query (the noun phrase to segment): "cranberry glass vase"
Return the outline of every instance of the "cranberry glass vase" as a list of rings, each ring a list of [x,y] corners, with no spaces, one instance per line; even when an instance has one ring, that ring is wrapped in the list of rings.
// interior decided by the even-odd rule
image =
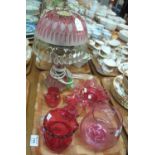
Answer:
[[[75,118],[70,115],[66,109],[55,109],[57,110],[52,110],[48,112],[48,113],[45,117],[43,124],[43,131],[45,142],[48,148],[52,150],[53,151],[58,153],[63,151],[63,150],[67,148],[72,141],[72,136],[74,132],[78,129],[78,124]]]
[[[92,111],[88,113],[82,121],[81,125],[80,126],[80,130],[81,136],[85,143],[87,144],[93,149],[97,151],[99,151],[107,149],[111,147],[116,144],[121,133],[122,127],[122,119],[120,115],[111,105],[101,103],[103,104],[97,104]]]

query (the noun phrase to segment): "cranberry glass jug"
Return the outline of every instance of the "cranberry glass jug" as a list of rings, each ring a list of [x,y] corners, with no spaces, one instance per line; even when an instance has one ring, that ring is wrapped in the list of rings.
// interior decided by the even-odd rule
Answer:
[[[55,152],[61,152],[69,146],[69,145],[72,141],[72,137],[73,133],[77,130],[78,126],[78,124],[75,118],[65,109],[55,109],[57,110],[53,110],[49,111],[47,115],[45,116],[43,124],[44,129],[44,133],[43,131],[45,142],[48,148]]]

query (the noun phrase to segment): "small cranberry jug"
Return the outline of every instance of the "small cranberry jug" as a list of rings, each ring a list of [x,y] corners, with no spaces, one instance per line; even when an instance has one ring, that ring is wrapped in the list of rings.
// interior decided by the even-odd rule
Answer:
[[[72,141],[72,136],[74,133],[78,128],[78,124],[74,116],[73,118],[72,116],[65,108],[63,109],[57,108],[57,109],[49,111],[45,117],[44,119],[43,126],[43,131],[45,142],[48,148],[55,152],[59,153],[61,152],[69,146]]]

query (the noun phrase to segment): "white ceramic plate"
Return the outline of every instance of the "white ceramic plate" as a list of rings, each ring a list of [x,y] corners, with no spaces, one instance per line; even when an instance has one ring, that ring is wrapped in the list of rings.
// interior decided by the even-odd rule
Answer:
[[[121,30],[119,33],[119,38],[124,41],[127,42],[128,42],[128,31],[126,30]]]
[[[118,17],[120,23],[125,24],[126,22],[126,20],[120,17]]]
[[[122,18],[121,17],[108,15],[107,18],[112,20],[117,23],[117,25],[121,23],[121,24],[125,24],[126,22],[126,20]]]
[[[109,73],[113,72],[113,69],[109,69],[106,65],[102,64],[101,66],[103,73]]]
[[[102,31],[104,38],[104,39],[109,40],[113,37],[112,36],[111,32],[105,29],[103,30]]]
[[[102,52],[108,55],[111,53],[111,48],[108,46],[103,45],[102,47],[101,45],[101,50],[100,54],[101,54],[100,56],[102,57],[102,53]]]
[[[101,49],[100,45],[99,47],[94,46],[93,48],[96,50],[101,50]]]
[[[107,9],[107,14],[112,16],[116,16],[116,13],[114,12],[110,9],[108,11]]]
[[[116,64],[115,60],[111,59],[104,59],[104,61],[103,61],[105,65],[107,65],[109,67],[116,67],[117,66],[117,62]]]
[[[128,50],[126,49],[122,49],[121,51],[124,55],[128,55]]]
[[[128,55],[128,45],[124,46],[122,46],[122,51],[121,52],[126,55]],[[128,44],[128,43],[127,42],[127,44]]]
[[[97,39],[96,38],[95,43],[101,46],[104,45],[104,42],[100,40]]]
[[[122,30],[123,29],[128,30],[128,25],[122,24],[118,24],[117,27],[118,30]]]
[[[124,73],[128,75],[128,63],[124,62],[126,63],[121,63],[118,67],[118,69],[123,75]]]
[[[114,31],[115,30],[117,26],[116,22],[113,21],[113,20],[106,18],[101,18],[100,21],[100,23],[104,25],[107,30]]]
[[[112,47],[116,47],[120,45],[121,44],[119,40],[114,39],[110,41],[109,40],[109,45],[114,46]]]
[[[123,54],[127,56],[128,54],[128,46],[118,46],[120,47],[116,47],[115,50],[114,48],[115,52]]]
[[[97,57],[99,55],[99,51],[97,50],[93,50],[93,52],[92,52],[94,57]]]
[[[117,54],[115,52],[111,52],[111,54],[107,56],[110,57],[108,58],[115,60],[117,58]]]

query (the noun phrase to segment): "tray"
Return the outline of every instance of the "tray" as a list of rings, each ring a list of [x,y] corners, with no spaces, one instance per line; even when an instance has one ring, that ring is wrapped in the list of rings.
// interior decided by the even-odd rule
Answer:
[[[120,74],[120,73],[117,68],[118,67],[114,68],[114,71],[110,73],[104,73],[102,70],[101,65],[100,65],[95,57],[94,56],[91,60],[91,62],[93,65],[97,73],[104,76],[114,77]],[[112,34],[112,39],[116,39],[120,41],[121,43],[121,45],[125,45],[127,43],[122,42],[118,37],[118,31],[114,31]],[[93,56],[92,49],[88,47],[89,54],[90,52]]]
[[[97,73],[101,75],[114,77],[120,74],[117,68],[114,68],[113,72],[109,73],[105,73],[103,72],[100,64],[98,63],[96,58],[92,58],[91,60],[93,65],[94,65],[95,69],[96,69]]]
[[[37,95],[36,100],[34,117],[32,134],[38,134],[39,136],[39,146],[37,147],[31,147],[32,155],[59,155],[55,153],[54,153],[47,148],[44,142],[43,136],[41,130],[42,122],[45,115],[51,108],[48,107],[45,102],[44,99],[43,95],[47,89],[44,83],[44,81],[48,74],[48,72],[44,72],[40,73],[37,90]],[[91,150],[87,148],[85,144],[83,144],[83,143],[79,137],[79,128],[75,134],[74,134],[72,143],[71,144],[61,155],[126,155],[126,149],[125,144],[121,135],[120,138],[117,144],[112,148],[103,152],[96,152]],[[69,93],[69,91],[64,91],[61,95],[61,96],[65,95]],[[80,82],[80,80],[74,80],[74,82],[75,84]],[[80,122],[82,118],[82,116],[80,117],[78,117],[78,122]],[[59,107],[60,107],[64,106],[61,101]],[[100,83],[99,79],[98,82]]]
[[[30,83],[28,79],[26,79],[26,106],[27,106],[29,94],[29,91]]]
[[[117,79],[122,81],[121,82],[122,84],[123,77],[122,75],[115,77],[111,85],[111,89],[110,90],[112,94],[112,95],[118,103],[126,109],[128,109],[128,102],[125,102],[129,100],[128,99],[127,92],[125,97],[123,97],[116,91],[115,85],[114,87],[115,83],[115,82]],[[122,85],[121,83],[122,87],[123,87],[123,83]]]
[[[30,73],[32,65],[32,56],[31,59],[29,63],[29,64],[26,65],[26,75],[28,75]]]
[[[32,54],[30,60],[28,64],[26,64],[26,75],[28,75],[30,73],[32,66],[33,59],[34,55],[32,51]]]
[[[123,118],[123,125],[126,132],[128,135],[128,110],[127,110],[120,105],[112,96],[113,95],[109,95],[111,96],[111,101],[114,106],[119,110]],[[102,80],[102,83],[103,87],[104,86],[106,90],[110,92],[111,87],[113,80],[112,76],[111,78],[104,77],[106,78],[102,78],[101,82]]]

